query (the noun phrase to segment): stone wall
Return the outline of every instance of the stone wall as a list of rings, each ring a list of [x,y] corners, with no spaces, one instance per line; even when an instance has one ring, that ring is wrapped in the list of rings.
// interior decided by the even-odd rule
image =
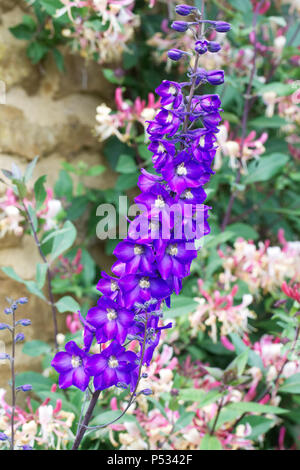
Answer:
[[[24,2],[16,0],[0,0],[0,80],[4,82],[6,87],[6,104],[0,104],[0,168],[10,169],[11,163],[15,162],[22,168],[38,154],[39,160],[34,176],[47,175],[47,185],[51,187],[56,180],[63,160],[74,162],[84,161],[90,165],[105,164],[100,145],[92,134],[91,130],[95,122],[95,107],[102,102],[111,102],[114,91],[101,74],[101,67],[94,64],[86,65],[80,57],[65,55],[65,73],[60,73],[51,57],[41,65],[33,66],[26,56],[26,42],[15,39],[7,29],[19,23],[27,8]],[[35,265],[39,260],[37,250],[29,234],[20,238],[0,239],[0,266],[12,266],[19,275],[25,279],[33,279],[35,272]],[[50,310],[44,302],[30,294],[30,303],[19,309],[20,316],[31,319],[33,325],[26,329],[27,340],[38,339],[51,341],[53,334]],[[16,298],[27,294],[26,288],[8,278],[0,270],[0,312],[6,307],[5,296]],[[108,169],[104,174],[96,178],[88,178],[86,183],[94,187],[105,189],[114,185],[115,175]],[[23,345],[18,345],[16,367],[18,372],[28,369],[39,368],[39,361],[20,354]],[[9,374],[8,365],[1,363],[0,368],[0,387],[6,387]],[[97,242],[92,251],[98,264],[105,264],[103,249]],[[5,341],[9,350],[9,335],[0,332],[0,340]],[[0,183],[0,196],[5,188],[4,184]],[[63,328],[64,318],[60,316],[60,327]],[[0,313],[2,321],[4,314]]]

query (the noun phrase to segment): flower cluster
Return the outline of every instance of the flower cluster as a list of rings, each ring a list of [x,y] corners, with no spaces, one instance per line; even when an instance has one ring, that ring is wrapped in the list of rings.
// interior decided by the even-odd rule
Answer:
[[[286,279],[293,279],[294,282],[300,282],[300,242],[287,242],[284,237],[283,231],[279,230],[279,240],[283,246],[270,246],[270,241],[260,242],[257,248],[253,242],[249,242],[243,239],[239,239],[235,242],[234,247],[225,255],[222,251],[218,252],[223,259],[223,264],[224,272],[220,274],[220,282],[228,289],[231,283],[240,279],[247,283],[250,292],[258,295],[263,293],[276,291]]]
[[[238,290],[238,285],[234,286],[229,294],[223,296],[217,289],[213,294],[209,294],[203,287],[203,281],[199,279],[198,283],[200,292],[204,296],[201,298],[196,298],[198,305],[196,311],[189,317],[192,328],[192,335],[198,334],[199,329],[203,331],[210,327],[209,335],[215,343],[217,341],[218,333],[218,327],[220,327],[220,332],[221,338],[233,332],[241,334],[248,330],[248,319],[255,317],[254,313],[247,307],[252,303],[252,296],[249,294],[245,294],[240,304],[234,305],[235,296]]]
[[[161,107],[153,120],[148,121],[147,130],[150,141],[149,149],[153,155],[153,164],[157,175],[143,170],[137,183],[142,193],[134,199],[142,213],[129,223],[128,237],[117,245],[114,252],[118,260],[112,267],[113,277],[104,272],[96,288],[103,294],[96,306],[89,310],[84,321],[84,348],[80,349],[73,340],[67,343],[65,352],[56,353],[51,365],[60,373],[59,386],[64,388],[74,385],[83,391],[88,387],[90,377],[94,377],[95,390],[103,390],[114,385],[123,388],[129,387],[135,392],[141,376],[142,364],[149,365],[163,329],[172,325],[162,326],[160,322],[163,303],[170,307],[170,294],[180,292],[183,278],[189,275],[191,262],[197,255],[195,240],[210,232],[207,222],[209,208],[202,204],[206,196],[203,186],[208,182],[212,173],[211,166],[216,151],[215,147],[217,128],[221,121],[221,104],[218,94],[204,95],[196,94],[198,88],[206,82],[214,85],[223,84],[225,73],[221,70],[207,71],[199,66],[199,60],[203,53],[199,48],[200,43],[207,44],[208,48],[218,50],[218,45],[210,43],[205,37],[206,24],[220,32],[226,32],[231,28],[228,23],[203,20],[199,11],[194,7],[184,6],[181,13],[178,5],[176,12],[183,15],[193,14],[193,22],[179,22],[183,32],[191,27],[197,39],[193,53],[193,66],[188,73],[188,81],[181,83],[164,80],[156,90],[161,99]],[[188,56],[184,51],[171,49],[168,54],[173,61]],[[98,354],[88,354],[94,339],[103,347]],[[123,345],[136,340],[136,353]],[[179,26],[174,22],[172,26],[175,30]],[[183,211],[185,216],[178,223]]]
[[[123,0],[119,1],[113,0],[100,1],[94,0],[79,0],[75,1],[67,0],[60,0],[65,6],[57,11],[56,16],[59,17],[63,15],[67,12],[71,22],[70,27],[66,27],[63,31],[63,36],[71,41],[71,46],[74,51],[78,51],[83,58],[96,60],[102,64],[119,60],[123,52],[126,48],[126,44],[131,40],[134,34],[134,30],[139,24],[139,17],[133,14],[132,10],[135,2],[132,0]],[[85,7],[84,14],[81,9]],[[100,29],[98,25],[100,22]]]
[[[130,144],[135,138],[137,135],[138,131],[136,127],[138,123],[142,125],[146,131],[146,121],[155,117],[156,112],[160,105],[159,101],[156,102],[153,94],[149,92],[148,100],[148,104],[138,96],[133,103],[123,98],[123,92],[121,87],[117,87],[115,93],[115,102],[118,110],[114,113],[105,103],[97,107],[95,132],[99,139],[99,141],[103,141],[112,135],[115,135],[119,140]]]
[[[67,445],[74,438],[71,427],[75,417],[73,413],[62,410],[62,404],[60,399],[57,400],[54,408],[50,403],[50,398],[46,398],[43,403],[34,411],[29,396],[27,399],[27,410],[17,406],[15,412],[15,449],[32,449],[35,445],[42,446],[47,449],[54,449],[56,450],[65,449]],[[6,402],[5,397],[6,391],[0,388],[0,435],[6,435],[9,439],[11,430],[10,425],[11,406]],[[7,440],[0,439],[0,449],[3,450],[7,448]],[[57,385],[53,385],[51,389],[51,393],[55,393]]]

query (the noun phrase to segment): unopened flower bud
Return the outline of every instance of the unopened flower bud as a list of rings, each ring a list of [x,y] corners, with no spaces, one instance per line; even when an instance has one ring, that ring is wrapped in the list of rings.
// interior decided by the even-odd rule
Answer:
[[[218,32],[227,32],[231,29],[231,25],[229,23],[221,21],[218,21],[214,23],[215,30]]]
[[[187,31],[187,30],[189,26],[187,22],[183,21],[175,21],[171,24],[171,28],[179,32],[183,32]]]
[[[176,6],[175,10],[177,14],[182,16],[186,16],[190,14],[197,9],[196,7],[184,4],[181,4]]]
[[[22,297],[18,299],[17,302],[17,303],[21,304],[25,304],[28,303],[28,298],[26,297]]]
[[[31,320],[29,319],[24,319],[20,320],[16,323],[21,325],[23,326],[27,326],[31,325]]]
[[[24,341],[25,337],[26,336],[22,333],[18,333],[15,338],[15,343],[19,342]]]
[[[1,432],[0,433],[0,441],[3,441],[8,440],[8,437],[5,433]]]
[[[219,85],[224,83],[224,71],[222,70],[215,70],[211,71],[208,71],[206,75],[206,78],[209,83],[213,85]]]
[[[28,384],[25,384],[21,386],[16,389],[21,390],[24,392],[31,391],[32,389],[32,385]]]
[[[145,389],[141,391],[141,395],[142,394],[146,396],[152,395],[153,393],[154,392],[150,389]]]
[[[184,51],[177,49],[170,49],[168,52],[168,57],[172,60],[176,61],[182,58],[182,57],[185,53]]]
[[[218,43],[214,41],[210,41],[210,43],[209,41],[207,47],[210,52],[215,53],[219,51],[220,51],[221,47],[222,46]]]

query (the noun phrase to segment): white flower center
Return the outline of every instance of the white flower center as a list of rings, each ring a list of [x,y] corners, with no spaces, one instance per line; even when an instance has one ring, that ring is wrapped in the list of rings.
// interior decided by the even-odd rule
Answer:
[[[144,289],[148,288],[150,287],[150,283],[148,279],[149,278],[144,277],[142,278],[141,278],[139,282],[139,286]]]
[[[117,290],[118,290],[118,285],[116,281],[111,280],[111,291],[113,292]]]
[[[167,123],[171,123],[173,118],[173,117],[172,113],[168,113],[168,116],[166,120]]]
[[[114,368],[118,367],[119,364],[118,361],[115,356],[110,356],[108,363],[108,365],[110,368]]]
[[[169,93],[173,95],[175,95],[177,91],[177,90],[172,84],[169,88]]]
[[[175,256],[179,253],[178,252],[177,244],[173,244],[175,245],[170,245],[167,250],[167,253],[171,255],[171,256]]]
[[[74,356],[73,354],[71,361],[72,366],[73,368],[77,368],[81,366],[82,362],[81,358],[78,356]]]
[[[164,153],[165,151],[165,146],[164,148],[163,144],[160,143],[157,150],[159,154],[160,153]]]
[[[144,247],[141,246],[136,244],[134,247],[134,253],[135,255],[139,255],[144,253]]]
[[[158,208],[163,208],[165,206],[165,202],[162,196],[160,195],[158,195],[155,201],[155,207]]]
[[[191,191],[188,189],[184,191],[182,195],[183,198],[186,199],[193,199],[193,195]]]
[[[117,318],[117,314],[116,310],[111,308],[107,308],[107,318],[110,322],[111,321]]]
[[[177,175],[182,176],[186,176],[187,174],[187,170],[183,161],[181,164],[177,166],[176,171]]]

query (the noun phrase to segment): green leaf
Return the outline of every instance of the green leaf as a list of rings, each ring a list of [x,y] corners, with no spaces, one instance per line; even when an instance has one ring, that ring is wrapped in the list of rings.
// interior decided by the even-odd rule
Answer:
[[[39,211],[43,205],[44,202],[47,196],[47,193],[45,188],[44,185],[46,181],[46,175],[43,175],[36,181],[34,185],[34,189],[36,205],[36,210]]]
[[[38,227],[38,222],[36,214],[34,209],[31,204],[28,204],[27,206],[27,210],[30,216],[31,221],[35,232],[37,231]]]
[[[239,11],[246,14],[248,13],[248,14],[252,12],[252,5],[250,0],[228,0],[229,3],[235,8]]]
[[[190,388],[188,389],[184,389],[180,390],[180,392],[179,396],[181,400],[188,401],[197,402],[198,408],[201,408],[206,406],[212,403],[214,403],[222,397],[222,394],[217,389],[206,392],[200,389]]]
[[[56,182],[54,188],[55,193],[56,197],[63,198],[65,197],[69,202],[72,198],[73,190],[73,183],[72,179],[69,174],[65,170],[61,170],[59,174],[58,180]]]
[[[87,170],[85,174],[87,176],[97,176],[101,174],[106,171],[106,167],[103,165],[96,165]]]
[[[124,80],[123,77],[120,77],[120,78],[116,76],[114,70],[110,69],[102,69],[103,74],[106,79],[111,83],[116,84],[122,84],[123,80]]]
[[[64,67],[64,58],[61,52],[56,48],[55,48],[51,50],[57,67],[60,72],[63,72],[65,68]]]
[[[1,270],[8,276],[14,280],[21,283],[24,283],[24,280],[16,273],[12,267],[1,267]]]
[[[286,120],[283,118],[279,116],[276,115],[272,117],[259,117],[249,121],[249,126],[262,129],[267,128],[280,128],[286,124]]]
[[[36,283],[38,288],[41,289],[43,288],[45,283],[47,271],[48,269],[48,264],[44,263],[43,264],[39,263],[38,263],[36,267]]]
[[[174,429],[174,432],[176,432],[184,428],[190,424],[195,414],[194,412],[186,412],[182,414],[176,422]]]
[[[80,306],[78,302],[73,298],[70,296],[65,296],[55,303],[57,309],[60,313],[69,312],[77,312],[79,309],[80,311]]]
[[[31,40],[35,32],[35,30],[34,30],[26,24],[22,23],[20,24],[9,28],[9,29],[13,36],[20,40]]]
[[[235,333],[231,333],[230,335],[230,339],[234,346],[237,354],[241,354],[243,351],[248,350],[248,348],[239,336]],[[264,367],[262,361],[262,360],[258,354],[251,350],[249,350],[248,353],[248,362],[250,366],[258,367],[262,371],[264,371]]]
[[[63,6],[60,0],[40,0],[40,3],[41,5],[49,15],[53,16],[55,15],[57,10],[61,8]]]
[[[235,235],[233,231],[227,230],[225,231],[220,233],[216,235],[208,235],[204,237],[204,239],[203,246],[208,249],[208,248],[211,249],[218,245],[226,242],[234,238]]]
[[[118,178],[115,188],[118,191],[124,191],[128,189],[130,189],[137,186],[138,179],[138,175],[137,173],[134,173],[130,174],[121,174]]]
[[[49,49],[47,46],[42,43],[38,42],[31,42],[27,48],[27,54],[29,58],[32,62],[33,64],[37,64],[38,62],[42,60],[47,53]]]
[[[223,450],[222,446],[218,438],[214,436],[210,436],[209,434],[205,434],[202,439],[201,442],[199,450]]]
[[[135,172],[136,170],[137,172],[137,168],[136,164],[131,156],[127,155],[120,155],[116,168],[116,171],[123,174],[130,174]]]
[[[274,421],[263,416],[259,416],[251,415],[243,418],[240,422],[240,424],[246,424],[248,423],[251,427],[251,433],[248,437],[249,439],[254,440],[258,439],[260,436],[264,434],[275,425],[275,421]]]
[[[237,369],[237,375],[240,376],[242,375],[248,362],[249,354],[250,351],[248,347],[247,349],[246,349],[242,352],[230,363],[226,369],[226,371],[231,370],[235,368]]]
[[[265,405],[257,403],[251,402],[233,402],[235,403],[230,403],[226,406],[228,409],[237,410],[241,412],[242,413],[249,412],[260,413],[283,414],[288,412],[289,411],[279,407],[269,405]]]
[[[297,373],[285,380],[285,381],[281,387],[279,388],[279,392],[282,393],[300,394],[300,373]]]
[[[27,166],[26,170],[25,171],[24,179],[25,183],[29,182],[29,181],[31,178],[37,162],[39,157],[37,155]]]
[[[76,238],[77,232],[75,226],[70,221],[66,221],[63,227],[65,230],[63,234],[59,233],[59,232],[55,234],[51,253],[51,259],[53,260],[55,259],[64,252],[70,248],[73,244]]]
[[[291,94],[295,91],[295,88],[291,85],[293,84],[287,84],[280,82],[273,82],[268,84],[264,85],[260,88],[259,87],[258,93],[261,95],[267,92],[275,92],[277,96],[287,96]]]
[[[16,273],[12,267],[1,267],[2,271],[8,276],[14,280],[25,285],[28,291],[41,298],[44,300],[46,300],[45,296],[34,281],[26,281],[24,280]]]
[[[241,237],[245,239],[246,240],[256,240],[260,237],[259,236],[258,232],[251,226],[247,224],[241,223],[235,223],[227,226],[227,229],[235,234],[235,237]]]
[[[16,375],[16,385],[17,387],[25,384],[31,384],[35,392],[43,390],[49,392],[53,384],[52,380],[36,372],[31,371],[27,371]]]
[[[266,181],[270,179],[280,172],[284,166],[285,166],[289,159],[287,155],[280,153],[273,153],[272,155],[266,156],[260,158],[257,165],[254,161],[249,166],[248,171],[249,173],[243,181],[244,184],[248,184],[257,182]]]
[[[115,419],[116,419],[122,414],[122,410],[111,410],[99,414],[92,420],[92,424],[95,425],[103,425],[110,422]],[[125,422],[137,422],[136,417],[127,413],[117,422],[121,424]]]
[[[169,309],[168,307],[164,306],[164,313],[166,318],[175,318],[179,316],[187,315],[190,313],[195,311],[197,304],[197,302],[192,299],[193,298],[188,297],[172,295],[171,298],[171,308]]]
[[[22,351],[23,353],[28,355],[32,357],[37,357],[43,354],[47,354],[51,352],[51,347],[45,342],[38,340],[33,340],[24,344]]]

